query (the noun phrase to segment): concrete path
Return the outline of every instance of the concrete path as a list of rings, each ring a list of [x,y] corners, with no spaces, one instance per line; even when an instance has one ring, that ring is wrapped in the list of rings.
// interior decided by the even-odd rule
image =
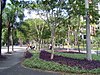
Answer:
[[[17,51],[24,50],[25,52],[26,46],[21,46],[23,47],[18,46],[14,46],[14,51]],[[1,53],[2,51],[2,54],[5,54],[7,51],[7,47],[4,47],[3,45],[2,49]],[[12,47],[10,45],[9,50],[11,53],[12,51]]]
[[[2,61],[0,61],[0,71],[4,70],[5,69],[9,68],[17,64],[21,61],[23,57],[23,53],[25,52],[26,47],[15,46],[14,49],[15,52],[12,52],[12,54],[8,54],[4,53],[7,52],[7,48],[5,47],[2,48],[2,55],[7,56],[5,57],[7,58]],[[10,51],[11,53],[11,49],[10,47]]]
[[[61,75],[57,73],[47,72],[37,70],[33,70],[24,68],[19,64],[16,64],[16,65],[12,67],[1,72],[0,71],[0,75]]]

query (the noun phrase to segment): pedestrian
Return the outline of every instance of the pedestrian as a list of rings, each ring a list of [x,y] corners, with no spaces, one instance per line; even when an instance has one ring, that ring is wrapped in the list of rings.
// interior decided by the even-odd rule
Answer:
[[[49,47],[50,50],[52,50],[52,44],[50,44]]]
[[[30,44],[28,43],[27,42],[27,46],[26,50],[28,50],[30,48]]]

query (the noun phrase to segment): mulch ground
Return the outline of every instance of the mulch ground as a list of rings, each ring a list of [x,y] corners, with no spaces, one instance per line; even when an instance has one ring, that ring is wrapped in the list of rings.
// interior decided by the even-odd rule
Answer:
[[[93,69],[100,68],[100,61],[96,61],[96,60],[89,61],[85,59],[78,59],[66,57],[61,56],[57,55],[54,55],[54,58],[52,60],[50,59],[51,53],[50,53],[46,51],[41,51],[40,54],[40,58],[47,61],[52,61],[56,62],[60,64],[64,64],[68,66],[75,67],[76,66],[82,69],[90,70]]]

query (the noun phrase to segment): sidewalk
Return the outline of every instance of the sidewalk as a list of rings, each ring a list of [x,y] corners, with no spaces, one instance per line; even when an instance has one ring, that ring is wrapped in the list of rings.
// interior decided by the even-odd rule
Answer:
[[[23,47],[18,46],[14,46],[14,51],[16,51],[25,50],[26,48],[26,46],[21,46]],[[2,50],[2,54],[5,54],[7,51],[7,47],[4,47],[3,45]],[[12,47],[10,45],[9,50],[11,53],[12,51]]]
[[[6,51],[7,53],[7,48],[5,47],[2,48],[2,55],[6,56],[8,58],[4,59],[6,60],[0,61],[0,71],[11,67],[15,65],[21,61],[23,57],[23,53],[25,52],[25,47],[21,47],[17,46],[15,48],[14,46],[14,51],[16,52],[12,52],[12,54],[5,54]],[[11,48],[10,47],[10,51],[11,53]]]
[[[1,72],[0,71],[0,75],[61,75],[58,73],[49,72],[43,71],[35,70],[23,68],[20,64],[19,62],[18,64],[17,64],[14,66]]]

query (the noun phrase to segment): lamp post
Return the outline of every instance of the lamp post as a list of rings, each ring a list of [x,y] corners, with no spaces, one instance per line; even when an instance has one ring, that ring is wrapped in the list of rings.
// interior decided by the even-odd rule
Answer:
[[[88,14],[89,10],[89,1],[87,0],[85,0],[85,7],[86,11],[85,9],[86,15],[86,46],[87,56],[87,60],[92,60],[91,51],[91,44],[90,35],[90,31],[89,18],[89,12]]]

